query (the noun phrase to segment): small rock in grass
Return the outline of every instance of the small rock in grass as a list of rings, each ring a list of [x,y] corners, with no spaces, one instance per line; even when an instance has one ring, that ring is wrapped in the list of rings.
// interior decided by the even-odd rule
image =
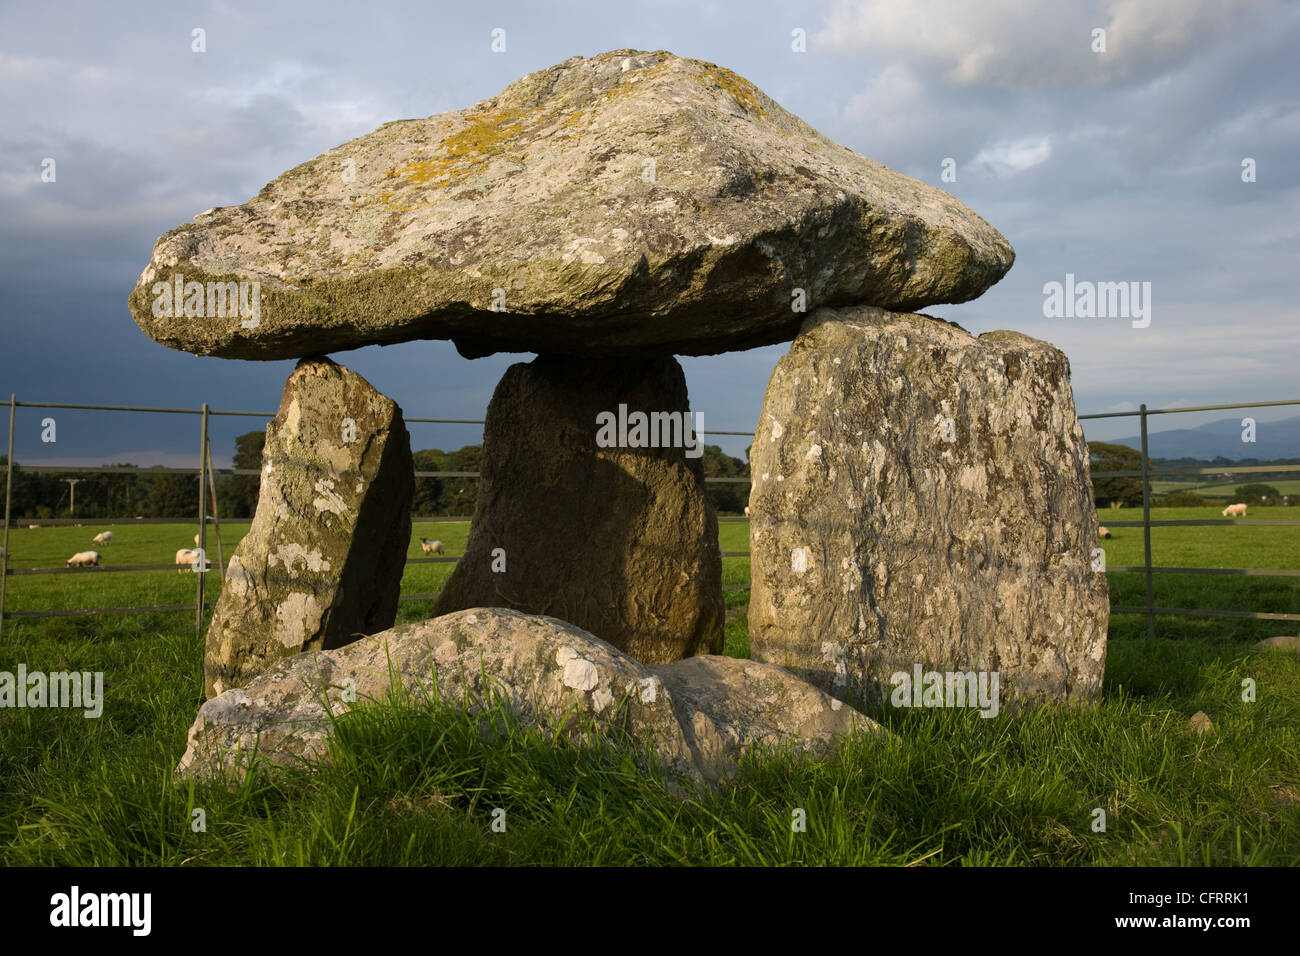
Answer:
[[[1204,735],[1214,732],[1214,728],[1211,720],[1207,714],[1203,711],[1199,711],[1189,719],[1187,726],[1188,729],[1197,733]]]

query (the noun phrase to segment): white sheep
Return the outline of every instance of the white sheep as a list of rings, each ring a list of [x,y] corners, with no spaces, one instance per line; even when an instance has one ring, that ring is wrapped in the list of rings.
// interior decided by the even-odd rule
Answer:
[[[113,531],[104,531],[94,536],[92,543],[102,544],[111,542],[113,539]]]
[[[1226,517],[1233,516],[1238,516],[1245,517],[1247,513],[1247,505],[1243,503],[1236,503],[1228,506],[1222,511],[1222,515]]]
[[[1099,526],[1099,531],[1100,537],[1108,539],[1112,538],[1112,535],[1108,528],[1104,526]]]
[[[182,548],[177,551],[175,557],[175,564],[179,566],[182,565],[193,567],[197,562],[199,558],[199,553],[195,550],[187,548]],[[205,569],[211,567],[211,561],[205,559]],[[183,571],[184,567],[177,569]]]
[[[750,509],[749,505],[744,507],[744,512],[745,516],[749,516],[750,514]]]
[[[421,547],[424,553],[429,554],[437,553],[440,554],[445,554],[443,544],[440,540],[431,540],[420,538]]]
[[[101,557],[97,551],[86,551],[77,553],[67,560],[66,567],[83,566],[98,566]]]
[[[29,524],[28,527],[29,530],[33,529],[37,529],[41,527],[40,525],[36,524]]]

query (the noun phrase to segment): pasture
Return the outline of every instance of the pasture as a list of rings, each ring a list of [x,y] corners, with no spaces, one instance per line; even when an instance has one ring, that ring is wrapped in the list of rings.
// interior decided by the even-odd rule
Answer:
[[[0,670],[99,670],[105,673],[105,709],[99,720],[62,710],[0,709],[0,863],[65,865],[348,864],[1144,864],[1300,864],[1300,657],[1253,648],[1259,638],[1296,631],[1297,623],[1162,616],[1153,640],[1141,615],[1112,615],[1104,696],[1097,709],[1035,711],[987,721],[967,711],[883,710],[870,715],[895,732],[890,741],[853,740],[821,764],[777,754],[754,756],[731,788],[680,800],[646,778],[624,757],[597,743],[580,747],[520,728],[489,745],[472,722],[449,708],[364,708],[343,720],[332,764],[272,781],[257,778],[236,792],[171,783],[171,774],[201,699],[202,647],[195,641],[192,612],[5,621]],[[133,573],[96,571],[8,578],[8,611],[194,602],[194,574],[168,570]],[[89,540],[109,525],[10,530],[11,568],[58,567],[76,550],[99,549],[106,567],[169,562],[177,549],[193,545],[193,525],[113,525],[114,542],[96,547]],[[1160,566],[1300,568],[1300,528],[1252,526],[1153,528],[1153,564]],[[1156,605],[1300,613],[1300,578],[1175,575],[1155,578]],[[407,556],[422,558],[418,537],[439,538],[451,557],[464,552],[468,522],[416,523]],[[1103,545],[1110,566],[1142,564],[1142,528],[1117,528]],[[727,591],[726,654],[748,656],[744,590]],[[453,564],[408,564],[401,591],[425,595],[438,590]],[[1144,603],[1142,574],[1109,573],[1114,604]],[[747,523],[725,522],[719,532],[724,551],[747,551]],[[749,559],[726,558],[723,585],[748,584]],[[1186,731],[1186,720],[1199,709],[1209,713],[1216,730],[1205,738]],[[1218,517],[1217,509],[1159,509],[1156,519]],[[432,600],[403,601],[398,622],[428,616]],[[222,525],[227,561],[247,523]],[[492,807],[508,809],[508,832],[494,834],[488,826]],[[794,808],[807,811],[807,832],[791,832]],[[206,833],[189,827],[195,806],[206,811]],[[1257,700],[1241,700],[1245,678],[1255,680]],[[1126,509],[1102,514],[1102,522],[1141,515]],[[1091,828],[1098,807],[1107,813],[1105,833]],[[211,573],[207,599],[216,599],[217,574]]]

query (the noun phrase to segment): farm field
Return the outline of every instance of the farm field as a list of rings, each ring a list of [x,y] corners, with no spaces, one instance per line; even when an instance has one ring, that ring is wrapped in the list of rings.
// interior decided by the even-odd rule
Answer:
[[[170,783],[201,696],[202,647],[195,639],[192,612],[6,620],[0,644],[0,670],[103,670],[107,702],[103,718],[87,721],[78,711],[0,710],[0,863],[69,865],[486,864],[1037,864],[1300,864],[1300,657],[1253,647],[1260,638],[1297,631],[1297,623],[1162,616],[1153,640],[1141,615],[1112,615],[1104,698],[1097,709],[1041,710],[989,721],[964,711],[891,711],[869,714],[895,732],[891,741],[854,740],[820,765],[778,755],[752,758],[732,788],[684,800],[667,794],[619,756],[598,747],[580,748],[523,730],[492,746],[481,741],[468,720],[451,711],[363,709],[344,720],[332,765],[270,781],[257,779],[235,792]],[[10,576],[7,610],[194,603],[195,580],[191,571]],[[1152,529],[1154,565],[1300,569],[1300,528],[1259,526],[1242,525]],[[176,549],[192,545],[194,525],[114,525],[115,541],[101,548],[88,543],[102,525],[10,531],[11,568],[59,567],[74,550],[100,549],[107,567],[169,562]],[[1300,613],[1300,578],[1156,576],[1156,605]],[[451,557],[463,553],[469,522],[416,523],[408,556],[422,558],[418,537],[439,538]],[[745,590],[727,591],[726,654],[748,657]],[[1142,528],[1113,528],[1114,538],[1102,542],[1109,567],[1142,564]],[[408,564],[402,593],[436,592],[453,564]],[[1142,574],[1109,572],[1113,603],[1144,604]],[[747,551],[748,524],[740,520],[719,525],[724,551]],[[1210,714],[1217,732],[1202,739],[1185,731],[1186,718],[1200,709]],[[726,558],[723,585],[748,584],[749,559]],[[1157,520],[1218,518],[1214,509],[1159,509]],[[509,833],[490,834],[487,816],[493,806],[509,807]],[[432,600],[403,601],[399,622],[427,617]],[[227,561],[246,525],[223,524],[222,548]],[[193,807],[205,808],[209,831],[193,834],[188,824]],[[808,833],[791,834],[790,808],[807,810]],[[1103,513],[1102,522],[1140,519],[1140,509]],[[1258,700],[1242,702],[1241,685],[1247,676],[1257,682]],[[1089,828],[1096,806],[1109,815],[1105,834]],[[1291,509],[1267,509],[1265,517],[1290,517]],[[209,574],[208,600],[215,601],[217,576]]]
[[[1233,498],[1236,488],[1258,480],[1248,475],[1231,481],[1211,484],[1201,484],[1194,481],[1151,481],[1152,495],[1159,495],[1178,490],[1191,490],[1210,498],[1223,499],[1227,503],[1229,498]],[[1281,495],[1300,495],[1300,479],[1287,479],[1285,480],[1267,480],[1262,482],[1276,488]]]

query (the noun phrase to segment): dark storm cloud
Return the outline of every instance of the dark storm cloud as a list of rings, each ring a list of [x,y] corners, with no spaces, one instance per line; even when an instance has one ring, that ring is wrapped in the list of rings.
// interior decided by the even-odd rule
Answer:
[[[1070,355],[1080,411],[1291,396],[1295,392],[1297,223],[1300,219],[1300,97],[1293,51],[1300,45],[1300,12],[1293,4],[1196,0],[920,2],[547,4],[303,3],[28,4],[0,10],[0,197],[6,215],[0,237],[0,389],[30,399],[274,409],[291,363],[232,362],[173,353],[149,341],[131,321],[124,302],[160,234],[212,206],[242,203],[290,167],[387,122],[470,106],[533,69],[615,48],[667,49],[731,67],[832,138],[899,170],[951,191],[1006,234],[1018,252],[1009,276],[975,303],[927,309],[977,331],[1011,327],[1058,344]],[[336,355],[418,417],[479,418],[510,355],[466,362],[446,343],[415,343]],[[782,346],[684,361],[693,403],[713,429],[755,425],[768,377]],[[67,430],[56,451],[20,428],[18,457],[117,458],[116,451],[189,456],[189,425],[105,416]],[[1083,279],[1151,281],[1154,321],[1144,330],[1122,321],[1047,319],[1042,287],[1068,272]],[[413,427],[415,446],[453,448],[480,439],[473,427]],[[254,420],[226,420],[213,432],[221,457]],[[490,53],[490,30],[507,29],[507,53]],[[1088,48],[1094,27],[1108,30],[1104,57]],[[1258,182],[1240,181],[1244,156],[1258,163]],[[40,182],[44,157],[57,160],[57,182]],[[940,182],[941,162],[955,159],[958,181]],[[191,52],[193,29],[204,29],[207,52]],[[808,52],[790,49],[795,29],[806,32]],[[748,438],[719,442],[738,455]]]

